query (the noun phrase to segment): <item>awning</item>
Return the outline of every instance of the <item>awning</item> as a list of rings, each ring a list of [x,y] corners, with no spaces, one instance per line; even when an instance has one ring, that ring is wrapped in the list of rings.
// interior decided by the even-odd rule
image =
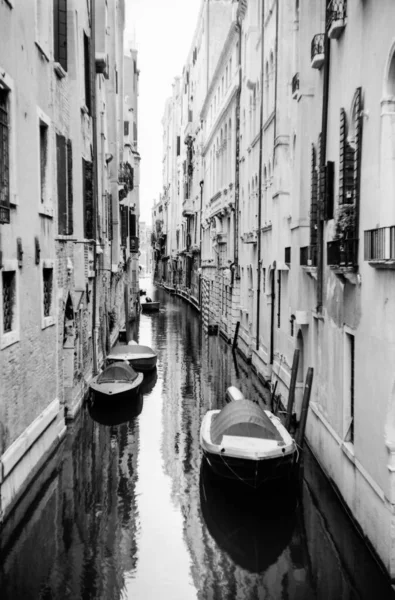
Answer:
[[[211,425],[211,439],[214,444],[221,444],[223,435],[232,436],[237,436],[282,441],[282,438],[275,426],[260,406],[249,400],[239,400],[236,402],[232,402],[226,405],[218,414],[213,417]]]

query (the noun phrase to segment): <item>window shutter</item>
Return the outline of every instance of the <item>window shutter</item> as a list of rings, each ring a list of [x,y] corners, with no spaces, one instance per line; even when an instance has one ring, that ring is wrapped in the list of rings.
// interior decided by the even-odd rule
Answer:
[[[67,234],[72,236],[73,232],[73,165],[72,144],[72,140],[67,140]]]
[[[106,197],[107,197],[108,204],[107,209],[108,207],[108,231],[107,229],[108,240],[111,241],[113,240],[113,229],[112,208],[112,195],[108,193],[107,193]]]
[[[136,145],[138,140],[137,133],[137,123],[135,122],[133,122],[133,140]]]
[[[84,235],[86,239],[93,239],[94,230],[93,225],[93,164],[89,162],[82,159],[83,165],[83,187],[84,209]]]
[[[311,168],[311,197],[310,220],[310,245],[314,247],[317,243],[317,204],[318,182],[316,151],[313,143],[312,145]]]
[[[53,15],[54,13],[54,49],[55,61],[60,63],[63,69],[67,72],[67,0],[54,0]]]
[[[0,223],[10,223],[10,208],[9,185],[9,126],[8,103],[9,94],[7,90],[0,89]]]
[[[325,201],[325,217],[327,220],[333,218],[334,214],[334,162],[328,160],[326,167],[326,178]]]
[[[90,114],[91,110],[91,80],[90,49],[90,40],[88,36],[84,32],[84,65],[85,87],[85,102]]]
[[[121,232],[121,245],[126,247],[127,243],[128,231],[128,208],[122,205],[120,205],[120,210]]]
[[[127,136],[129,135],[129,121],[124,121],[124,135]]]
[[[346,130],[347,126],[346,119],[346,114],[344,108],[340,108],[340,142],[339,165],[339,204],[344,204],[346,201],[346,182],[345,180],[346,174],[345,170],[346,166]]]
[[[56,134],[57,162],[57,182],[58,204],[58,233],[61,235],[68,235],[67,206],[67,196],[66,161],[66,140],[64,136]]]
[[[356,91],[356,96],[355,100],[354,113],[356,115],[355,128],[355,147],[354,174],[354,197],[356,205],[359,206],[360,196],[361,161],[362,155],[362,139],[363,117],[361,113],[362,111],[362,90],[360,86]]]
[[[136,215],[131,212],[130,211],[129,218],[129,227],[130,237],[135,236],[136,236]]]
[[[181,142],[180,136],[177,136],[177,156],[180,156]]]

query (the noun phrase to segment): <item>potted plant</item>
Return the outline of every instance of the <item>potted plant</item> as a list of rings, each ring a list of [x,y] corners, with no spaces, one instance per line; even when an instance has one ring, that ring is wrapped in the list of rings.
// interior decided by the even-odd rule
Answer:
[[[340,263],[344,263],[346,260],[346,240],[352,239],[355,237],[356,217],[354,204],[343,204],[338,207],[336,217],[334,239],[340,241],[339,245],[340,257]]]

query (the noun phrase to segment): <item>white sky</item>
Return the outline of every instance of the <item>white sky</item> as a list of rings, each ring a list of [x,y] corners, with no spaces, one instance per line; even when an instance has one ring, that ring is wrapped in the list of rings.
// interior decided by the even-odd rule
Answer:
[[[151,208],[153,200],[157,199],[162,189],[162,131],[161,120],[163,116],[166,100],[172,93],[172,83],[175,77],[181,75],[192,41],[202,0],[125,0],[126,14],[125,43],[134,39],[138,52],[138,67],[140,71],[139,121],[139,150],[141,157],[140,202],[141,220],[151,224]]]

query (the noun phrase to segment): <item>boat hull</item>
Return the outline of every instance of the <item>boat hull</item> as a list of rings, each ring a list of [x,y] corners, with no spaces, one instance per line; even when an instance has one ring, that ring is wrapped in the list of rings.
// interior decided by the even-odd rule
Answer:
[[[215,454],[203,449],[203,455],[208,465],[215,474],[219,477],[238,481],[254,488],[258,488],[266,483],[275,481],[283,483],[292,479],[293,475],[294,459],[294,454],[258,460],[227,456],[224,454]]]
[[[157,356],[153,356],[155,357],[146,358],[132,359],[128,361],[131,366],[137,371],[143,371],[141,372],[151,371],[155,369],[156,368],[157,360]]]
[[[93,381],[90,386],[91,391],[93,394],[93,402],[110,402],[114,400],[121,402],[125,402],[134,398],[138,392],[143,379],[143,374],[139,373],[138,377],[132,382],[114,382],[102,383],[100,384]]]
[[[143,313],[147,313],[158,312],[160,307],[160,302],[143,302],[145,303],[141,303],[141,309]]]

